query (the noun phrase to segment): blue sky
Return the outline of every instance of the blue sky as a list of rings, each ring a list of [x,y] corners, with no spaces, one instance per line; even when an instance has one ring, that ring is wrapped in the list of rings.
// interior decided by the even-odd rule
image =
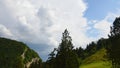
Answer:
[[[88,8],[86,12],[85,13],[85,18],[86,16],[88,20],[100,20],[104,19],[105,15],[106,17],[109,12],[113,12],[113,13],[117,12],[117,11],[120,7],[119,8],[120,4],[120,1],[118,0],[85,0],[86,3],[87,1],[88,7]]]
[[[85,48],[87,44],[91,42],[91,41],[95,41],[101,38],[101,37],[106,38],[109,33],[112,23],[116,17],[120,16],[120,1],[118,0],[0,0],[0,36],[3,37],[9,38],[24,42],[25,43],[32,49],[34,49],[40,56],[43,60],[46,60],[48,56],[48,55],[53,49],[58,47],[58,46],[61,41],[62,32],[67,28],[73,40],[73,43],[75,47],[81,47]]]
[[[108,15],[113,13],[114,14],[116,14],[116,15],[114,16],[113,14],[113,16],[112,20],[111,18],[107,20],[110,24],[111,26],[113,21],[114,21],[115,16],[117,17],[118,16],[120,15],[118,15],[117,14],[119,14],[119,12],[120,6],[119,8],[120,4],[120,1],[118,0],[85,0],[86,4],[87,2],[87,7],[88,7],[86,11],[85,12],[84,16],[87,18],[88,22],[94,20],[99,21],[104,20],[107,15],[108,17]],[[86,35],[93,37],[96,36],[96,37],[99,36],[100,33],[99,33],[98,29],[93,28],[94,27],[93,24],[90,24],[90,26],[92,26],[92,29],[90,29],[91,33],[90,31],[89,34]]]

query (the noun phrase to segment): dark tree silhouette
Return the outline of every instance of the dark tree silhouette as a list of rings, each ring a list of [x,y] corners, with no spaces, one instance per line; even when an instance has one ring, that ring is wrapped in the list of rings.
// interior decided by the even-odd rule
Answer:
[[[60,44],[58,48],[58,52],[56,56],[56,61],[57,65],[56,63],[56,68],[79,68],[78,56],[77,56],[75,52],[74,54],[73,47],[72,40],[70,36],[69,35],[69,31],[68,33],[67,28],[62,35],[62,42]]]
[[[113,62],[112,63],[113,68],[120,68],[120,17],[118,17],[118,19],[117,17],[113,23],[113,27],[112,25],[110,33],[109,38],[111,42],[111,44],[108,48],[107,46],[107,51],[109,59]]]
[[[80,48],[77,48],[74,50],[80,59],[83,60],[85,57],[84,53],[84,49],[82,47],[78,47]]]
[[[47,62],[46,63],[48,67],[45,68],[79,68],[78,56],[77,55],[73,50],[73,46],[71,37],[69,35],[69,31],[68,33],[67,28],[62,35],[62,41],[58,47],[57,49],[53,49],[55,50],[51,52],[52,53],[48,55],[50,56]],[[56,55],[54,52],[56,51]]]
[[[120,35],[120,17],[118,17],[118,19],[117,17],[113,23],[113,27],[112,25],[110,33],[109,37],[113,37],[119,35]]]
[[[59,56],[63,51],[68,52],[66,51],[71,51],[73,49],[73,45],[71,41],[72,41],[71,37],[69,36],[69,32],[66,30],[68,29],[66,29],[63,34],[62,39],[62,41],[58,48],[58,52],[57,56]]]

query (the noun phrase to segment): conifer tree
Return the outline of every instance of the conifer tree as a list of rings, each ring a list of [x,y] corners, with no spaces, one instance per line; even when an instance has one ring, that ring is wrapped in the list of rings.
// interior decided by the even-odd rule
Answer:
[[[74,53],[73,48],[72,39],[69,35],[69,31],[68,33],[67,28],[62,35],[62,41],[59,46],[57,51],[56,60],[56,68],[79,68],[78,55],[77,57],[76,53]]]
[[[48,59],[50,60],[53,61],[51,63],[55,62],[54,63],[53,65],[52,63],[52,67],[55,68],[79,68],[79,66],[78,57],[76,53],[74,53],[73,48],[72,39],[69,35],[69,32],[67,30],[66,28],[64,32],[62,35],[62,41],[56,50],[55,48],[55,52],[56,51],[58,52],[54,55],[54,53],[53,54],[54,51],[50,54],[52,56]],[[54,60],[51,60],[53,58],[53,55],[54,57]]]
[[[120,17],[118,17],[118,19],[117,17],[113,23],[113,27],[112,25],[110,33],[109,38],[111,42],[111,44],[108,48],[107,46],[107,51],[109,59],[113,62],[112,63],[113,68],[120,68]]]

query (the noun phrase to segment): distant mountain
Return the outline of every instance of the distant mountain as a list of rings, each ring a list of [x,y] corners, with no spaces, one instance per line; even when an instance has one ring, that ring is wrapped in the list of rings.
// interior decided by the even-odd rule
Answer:
[[[42,60],[41,59],[35,51],[31,49],[25,44],[24,43],[9,39],[4,38],[0,38],[0,68],[40,68],[41,66]]]

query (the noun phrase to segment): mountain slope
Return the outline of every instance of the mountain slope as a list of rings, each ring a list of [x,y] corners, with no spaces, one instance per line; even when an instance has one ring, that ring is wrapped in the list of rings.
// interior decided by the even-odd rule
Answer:
[[[100,61],[104,61],[107,60],[106,55],[106,49],[102,48],[104,49],[101,49],[94,54],[90,56],[83,61],[83,63],[88,64],[94,62]]]
[[[109,63],[106,57],[106,50],[107,49],[103,48],[99,50],[94,54],[88,57],[84,60],[83,61],[81,66],[79,67],[82,68],[110,68],[111,66],[110,61]]]
[[[35,68],[40,67],[40,65],[42,61],[36,52],[31,49],[24,44],[24,43],[13,40],[8,39],[4,38],[0,38],[0,67],[3,68],[32,68],[34,67],[32,66],[37,66],[33,68]]]

